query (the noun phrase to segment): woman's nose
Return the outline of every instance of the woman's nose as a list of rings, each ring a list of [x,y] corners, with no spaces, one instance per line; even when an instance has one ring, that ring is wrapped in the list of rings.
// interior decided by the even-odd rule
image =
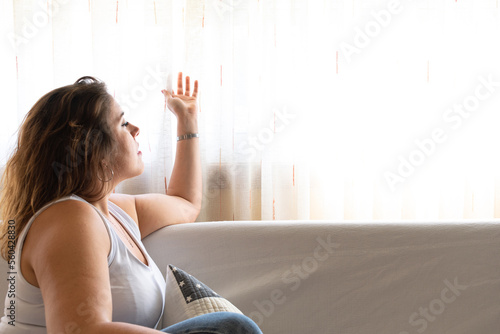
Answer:
[[[134,125],[131,126],[133,127],[131,133],[134,138],[138,136],[140,132],[140,128]]]

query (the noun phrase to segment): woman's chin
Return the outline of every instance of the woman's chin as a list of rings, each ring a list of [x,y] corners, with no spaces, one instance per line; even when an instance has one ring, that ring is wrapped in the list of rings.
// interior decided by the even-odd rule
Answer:
[[[141,175],[144,171],[145,169],[145,165],[143,161],[141,160],[140,166],[139,169],[139,174],[137,175]]]
[[[141,175],[144,172],[145,168],[143,161],[140,166],[137,168],[136,173],[133,174],[136,174],[132,177],[134,177]]]

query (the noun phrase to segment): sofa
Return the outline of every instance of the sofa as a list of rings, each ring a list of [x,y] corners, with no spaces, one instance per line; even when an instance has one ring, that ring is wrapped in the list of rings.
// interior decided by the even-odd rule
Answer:
[[[500,220],[488,221],[436,222],[367,222],[357,221],[343,222],[321,221],[240,221],[208,222],[169,226],[159,230],[144,239],[146,248],[164,274],[168,265],[172,264],[197,278],[254,320],[265,334],[282,333],[389,334],[431,333],[440,334],[500,334]],[[4,295],[6,279],[2,279],[0,292]],[[2,275],[6,276],[6,264],[2,263]]]

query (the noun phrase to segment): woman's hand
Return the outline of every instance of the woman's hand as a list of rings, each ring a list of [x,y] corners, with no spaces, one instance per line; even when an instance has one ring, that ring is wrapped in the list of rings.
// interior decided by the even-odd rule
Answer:
[[[178,81],[177,94],[174,94],[173,90],[170,92],[166,90],[162,90],[162,92],[166,98],[167,105],[170,110],[175,114],[178,119],[182,119],[185,117],[189,118],[194,117],[196,118],[198,110],[198,103],[197,99],[198,91],[198,83],[197,79],[194,83],[194,89],[191,95],[190,77],[186,75],[186,88],[184,92],[183,87],[183,83],[182,72],[179,72],[178,77]]]

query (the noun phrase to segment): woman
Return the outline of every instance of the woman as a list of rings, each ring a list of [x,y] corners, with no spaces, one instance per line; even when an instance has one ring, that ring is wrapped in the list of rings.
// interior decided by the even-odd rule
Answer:
[[[113,193],[113,189],[123,180],[140,175],[144,168],[137,140],[139,128],[125,120],[124,114],[103,83],[91,77],[80,78],[76,83],[53,90],[41,98],[28,113],[20,129],[17,148],[6,165],[0,206],[2,211],[1,252],[15,273],[15,296],[8,293],[5,306],[15,305],[15,317],[4,316],[0,324],[0,333],[153,333],[163,312],[165,281],[140,240],[163,226],[196,221],[201,205],[202,187],[197,118],[198,84],[196,80],[191,94],[190,78],[186,77],[184,91],[182,73],[178,74],[177,94],[163,90],[169,108],[176,116],[178,137],[176,158],[167,194],[126,195]],[[193,318],[162,330],[172,333],[260,333],[258,327],[247,317],[232,313],[220,312]]]

